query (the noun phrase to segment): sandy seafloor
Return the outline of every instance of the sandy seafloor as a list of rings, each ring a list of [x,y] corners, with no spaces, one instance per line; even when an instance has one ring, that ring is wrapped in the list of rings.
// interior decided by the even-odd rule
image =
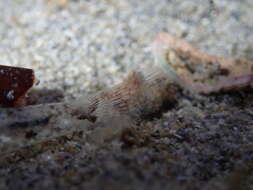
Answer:
[[[59,101],[59,92],[66,99],[75,98],[116,84],[131,70],[139,69],[145,73],[145,67],[149,67],[154,62],[150,49],[150,45],[156,34],[160,32],[167,32],[181,37],[188,40],[193,44],[210,53],[223,56],[246,57],[253,60],[253,0],[247,0],[145,0],[141,1],[133,0],[69,0],[59,5],[60,0],[1,0],[0,5],[0,64],[33,68],[40,83],[37,87],[53,94],[50,101]],[[177,104],[160,118],[142,125],[139,130],[130,132],[132,142],[119,142],[122,144],[109,143],[100,149],[94,149],[80,145],[80,150],[72,154],[62,151],[48,151],[28,160],[22,161],[0,170],[0,189],[137,189],[253,189],[253,126],[253,98],[252,89],[243,91],[197,98],[183,95]],[[45,103],[50,100],[43,100],[39,103]]]

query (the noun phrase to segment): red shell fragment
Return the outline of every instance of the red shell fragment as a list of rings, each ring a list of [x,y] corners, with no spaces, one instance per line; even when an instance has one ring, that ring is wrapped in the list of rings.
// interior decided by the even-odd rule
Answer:
[[[33,86],[35,79],[34,72],[32,69],[16,67],[6,66],[0,65],[0,105],[6,107],[16,107],[21,106],[24,104],[24,100],[29,89]]]

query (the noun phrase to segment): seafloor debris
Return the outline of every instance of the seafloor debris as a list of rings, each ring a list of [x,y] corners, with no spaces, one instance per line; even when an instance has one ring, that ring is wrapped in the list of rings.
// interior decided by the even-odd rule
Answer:
[[[197,49],[184,40],[177,37],[169,34],[161,33],[156,38],[153,44],[153,51],[155,56],[158,63],[164,70],[174,81],[178,83],[183,87],[193,92],[198,93],[206,94],[216,92],[232,90],[244,88],[253,86],[253,61],[242,58],[236,58],[212,56],[208,54]]]
[[[20,106],[24,104],[24,102],[26,95],[30,89],[33,85],[35,80],[34,73],[32,69],[16,67],[13,67],[0,65],[0,105],[5,107]]]

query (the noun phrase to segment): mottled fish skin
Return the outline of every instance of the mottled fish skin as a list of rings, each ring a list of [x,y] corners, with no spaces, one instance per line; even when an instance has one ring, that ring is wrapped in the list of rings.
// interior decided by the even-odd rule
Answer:
[[[143,73],[134,71],[119,84],[109,89],[105,89],[90,96],[81,97],[71,102],[55,103],[29,106],[21,108],[0,108],[0,152],[4,155],[8,155],[13,152],[19,152],[23,148],[37,144],[44,145],[48,139],[56,139],[62,136],[69,135],[75,132],[80,131],[89,134],[91,141],[95,143],[103,143],[114,138],[114,136],[118,136],[124,128],[133,126],[139,122],[147,119],[151,119],[167,107],[175,102],[177,96],[178,86],[161,71],[158,68],[157,71],[151,73],[147,72]],[[37,146],[41,148],[42,146]]]
[[[87,128],[92,124],[90,121],[77,119],[70,108],[64,103],[57,103],[53,104],[41,105],[22,107],[24,108],[9,108],[5,109],[1,108],[0,111],[0,149],[1,153],[8,152],[35,143],[46,140],[47,138],[51,138],[75,131],[80,130],[86,127]]]

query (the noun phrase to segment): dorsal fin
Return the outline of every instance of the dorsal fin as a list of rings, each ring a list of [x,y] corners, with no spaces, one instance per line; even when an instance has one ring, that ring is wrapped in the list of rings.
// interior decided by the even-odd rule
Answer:
[[[146,116],[151,115],[159,111],[162,106],[170,101],[171,102],[175,99],[176,91],[177,91],[172,81],[162,73],[159,69],[155,69],[155,71],[143,73],[135,71],[132,72],[119,84],[110,89],[104,90],[100,93],[98,110],[97,108],[96,112],[97,118],[110,114],[107,112],[111,112],[115,111],[122,115],[127,115],[132,119],[137,121],[141,119],[146,118]]]

